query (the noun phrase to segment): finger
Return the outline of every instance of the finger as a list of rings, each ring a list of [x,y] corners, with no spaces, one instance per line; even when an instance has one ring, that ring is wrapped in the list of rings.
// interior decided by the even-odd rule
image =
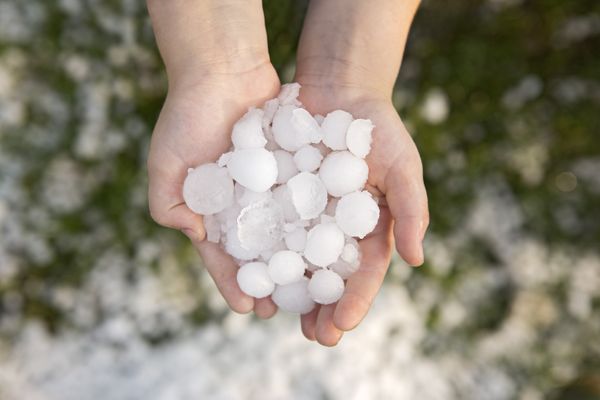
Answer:
[[[320,307],[321,306],[317,304],[311,312],[304,314],[300,316],[301,324],[301,329],[303,334],[308,340],[315,341],[316,339],[316,334],[315,330]]]
[[[218,289],[228,304],[231,309],[239,313],[247,313],[253,310],[254,306],[254,299],[241,291],[237,282],[237,275],[238,267],[234,260],[220,248],[217,244],[206,241],[194,243],[198,249],[202,257],[207,270],[216,284]]]
[[[257,299],[254,300],[254,311],[257,316],[262,319],[268,319],[272,317],[277,311],[277,307],[269,296],[265,298]]]
[[[382,207],[380,215],[380,219],[374,232],[359,242],[362,256],[360,268],[347,280],[345,291],[338,303],[333,318],[334,326],[343,331],[347,331],[356,327],[365,316],[382,284],[390,262],[392,247],[391,229],[392,223],[388,208]]]
[[[333,318],[337,303],[335,304],[322,305],[318,313],[315,331],[316,340],[322,345],[330,347],[334,346],[338,343],[344,333],[334,325]]]
[[[387,174],[385,183],[386,189],[386,199],[394,221],[394,234],[396,247],[401,257],[409,264],[415,266],[421,265],[424,261],[422,241],[429,222],[429,217],[426,192],[422,175],[422,165],[416,149],[406,152],[407,156],[398,158]]]
[[[181,230],[191,239],[197,241],[203,240],[205,236],[205,232],[202,217],[189,209],[183,199],[182,189],[185,178],[186,168],[183,166],[177,166],[182,162],[175,157],[171,157],[166,153],[163,160],[148,162],[149,189],[148,194],[149,208],[152,218],[159,224],[168,227]]]

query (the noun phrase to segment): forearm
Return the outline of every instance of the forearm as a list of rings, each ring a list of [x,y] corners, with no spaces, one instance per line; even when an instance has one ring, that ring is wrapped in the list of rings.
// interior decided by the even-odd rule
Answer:
[[[377,91],[386,97],[391,94],[399,69],[410,26],[419,3],[419,0],[311,0],[299,46],[297,60],[297,80],[306,85],[329,85],[333,84],[350,87],[362,87]]]
[[[240,73],[247,72],[269,61],[267,41],[261,0],[147,0],[148,8],[159,49],[167,70],[170,86],[189,77],[197,78],[212,73]]]

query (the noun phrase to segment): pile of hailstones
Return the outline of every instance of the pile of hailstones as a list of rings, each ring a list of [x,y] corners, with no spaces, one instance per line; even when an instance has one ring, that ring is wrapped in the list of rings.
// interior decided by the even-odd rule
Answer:
[[[236,277],[241,291],[255,298],[263,298],[270,295],[277,306],[285,311],[302,314],[310,312],[316,304],[332,304],[343,295],[345,280],[358,269],[361,256],[356,238],[362,239],[375,228],[379,217],[379,208],[375,199],[364,189],[369,170],[365,159],[371,147],[373,125],[370,120],[356,119],[346,111],[336,110],[324,116],[310,114],[297,99],[301,85],[295,83],[283,86],[278,97],[266,102],[262,109],[252,108],[233,126],[232,137],[233,149],[220,157],[216,163],[208,163],[189,170],[182,189],[185,202],[192,211],[203,215],[208,241],[221,244],[240,266]]]

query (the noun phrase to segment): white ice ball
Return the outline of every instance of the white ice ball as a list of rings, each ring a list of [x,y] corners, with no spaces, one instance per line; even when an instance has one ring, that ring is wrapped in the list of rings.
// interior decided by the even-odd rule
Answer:
[[[237,226],[233,226],[226,232],[225,243],[225,251],[236,259],[245,261],[252,260],[258,258],[260,252],[255,250],[250,250],[243,248],[239,240]]]
[[[286,183],[275,188],[273,191],[273,199],[279,203],[282,208],[285,220],[289,222],[294,222],[300,218],[293,203],[291,193]]]
[[[303,227],[298,227],[292,231],[285,234],[284,237],[285,243],[288,249],[294,251],[299,252],[303,252],[305,248],[306,244],[307,232]]]
[[[268,190],[276,181],[278,173],[277,168],[277,163],[273,153],[263,148],[257,148],[255,149],[249,149],[237,150],[233,152],[227,166],[230,174],[233,179],[245,187],[256,192],[263,192]]]
[[[346,138],[347,147],[351,153],[360,158],[365,158],[371,150],[372,137],[372,133],[374,126],[370,120],[364,119],[356,119],[349,125]]]
[[[297,107],[293,105],[286,105],[279,108],[273,119],[272,128],[272,132],[276,142],[282,149],[294,152],[304,145],[311,142],[310,132],[297,132],[292,123],[293,111],[297,109]]]
[[[292,117],[291,122],[296,132],[308,135],[311,143],[319,143],[323,138],[323,136],[319,125],[310,113],[306,109],[298,108],[292,111]]]
[[[323,157],[320,151],[316,147],[309,145],[305,145],[298,150],[293,156],[293,160],[297,169],[298,170],[304,172],[312,172],[319,168]]]
[[[296,252],[288,250],[285,250],[274,253],[271,257],[268,264],[268,269],[270,277],[277,285],[283,285],[295,282],[302,279],[306,268],[306,264],[301,256]]]
[[[342,278],[334,272],[326,269],[322,269],[314,272],[308,285],[309,296],[317,303],[325,305],[334,303],[340,299],[344,291],[344,283]]]
[[[244,249],[261,252],[270,248],[280,241],[283,237],[283,232],[284,218],[282,209],[278,202],[272,199],[253,203],[241,210],[237,220],[238,228],[238,237],[241,245]]]
[[[241,266],[237,274],[237,281],[240,288],[247,295],[257,298],[263,298],[268,296],[273,292],[275,285],[269,275],[267,264],[260,262],[251,262]]]
[[[295,208],[301,219],[309,219],[316,218],[325,208],[327,204],[327,191],[322,181],[315,175],[308,172],[301,172],[289,180],[287,184]]]
[[[319,176],[323,182],[329,194],[336,197],[342,196],[348,193],[362,189],[367,181],[369,170],[367,164],[364,159],[359,158],[347,151],[336,151],[329,154],[323,161],[319,170]]]
[[[368,233],[372,232],[376,225],[379,218],[380,211],[377,204],[369,192],[363,191],[361,192],[354,192],[346,195],[341,198],[337,205],[335,215],[336,223],[345,234],[355,237],[364,238]]]
[[[327,223],[323,224],[319,224],[312,228],[308,233],[304,255],[308,261],[315,265],[322,267],[326,267],[336,261],[342,252],[344,245],[344,234],[335,223]]]
[[[281,184],[286,183],[288,180],[299,172],[293,155],[287,151],[283,150],[275,150],[273,153],[277,162],[278,174],[277,178],[276,183]]]
[[[346,137],[347,130],[353,119],[351,114],[342,110],[337,110],[330,113],[326,116],[321,124],[321,128],[323,135],[323,142],[330,148],[334,150],[344,150],[347,148]]]
[[[277,285],[271,296],[273,301],[281,310],[294,313],[303,314],[309,313],[314,308],[315,304],[309,295],[307,286],[309,282],[308,278],[304,277],[301,280],[296,282],[285,285]]]
[[[190,169],[183,185],[183,197],[186,204],[191,210],[199,214],[208,215],[218,213],[233,203],[234,196],[232,180],[228,173],[226,168],[220,168],[215,162],[201,165],[194,169]]]
[[[236,150],[254,148],[263,148],[267,142],[264,136],[262,125],[264,111],[260,109],[250,108],[248,112],[239,120],[234,124],[232,132],[232,141]]]

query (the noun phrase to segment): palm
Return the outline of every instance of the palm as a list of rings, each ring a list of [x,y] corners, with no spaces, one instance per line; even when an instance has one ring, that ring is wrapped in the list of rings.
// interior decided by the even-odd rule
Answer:
[[[277,309],[270,300],[255,301],[240,291],[235,279],[237,268],[233,260],[217,245],[203,240],[205,235],[201,217],[187,208],[182,197],[182,187],[188,168],[204,163],[213,162],[230,146],[230,130],[237,119],[246,112],[249,107],[260,105],[266,100],[276,96],[279,90],[279,81],[272,65],[266,65],[250,72],[235,75],[223,74],[170,90],[153,133],[148,161],[149,179],[149,200],[152,216],[160,224],[185,231],[201,254],[207,269],[231,308],[239,312],[247,312],[254,309],[259,316],[268,317]]]
[[[371,119],[375,126],[371,151],[367,158],[369,169],[368,189],[378,195],[385,196],[387,205],[382,205],[379,223],[374,231],[359,243],[363,256],[360,268],[348,281],[344,295],[337,304],[323,306],[302,317],[302,326],[305,336],[326,345],[333,345],[340,339],[343,330],[349,330],[356,326],[364,316],[381,285],[389,264],[393,246],[392,229],[393,225],[396,246],[402,257],[410,264],[417,265],[422,263],[421,239],[428,222],[426,196],[423,185],[420,157],[413,142],[390,101],[373,95],[359,93],[349,89],[337,90],[305,85],[301,94],[301,100],[311,113],[325,114],[336,109],[343,109],[352,113],[355,117]]]

